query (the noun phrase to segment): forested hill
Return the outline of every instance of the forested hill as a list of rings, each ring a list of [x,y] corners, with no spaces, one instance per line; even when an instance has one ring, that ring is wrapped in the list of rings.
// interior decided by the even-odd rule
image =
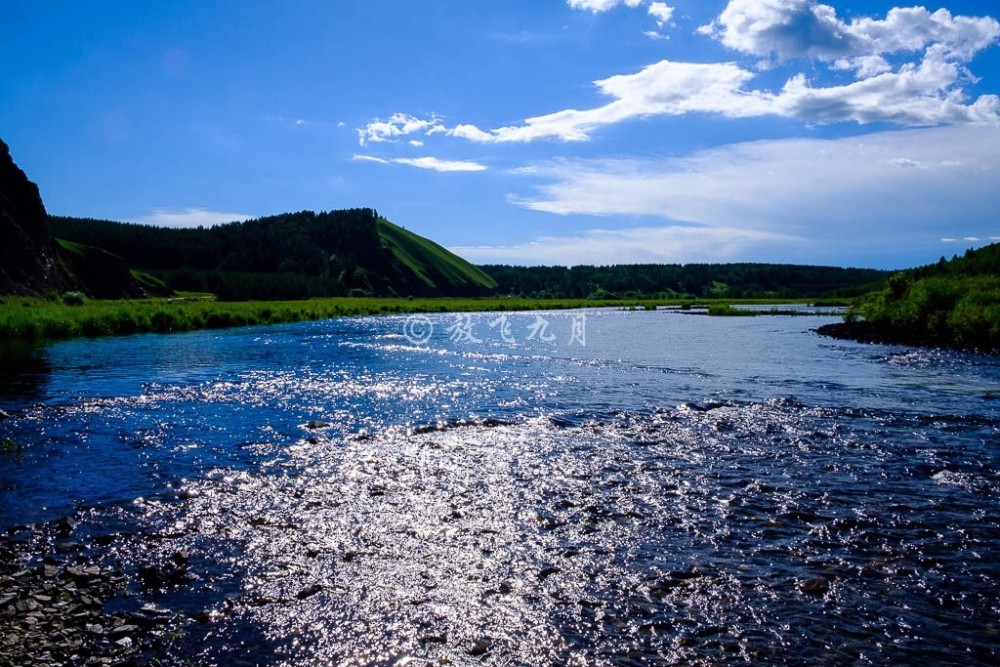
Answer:
[[[211,292],[226,300],[350,295],[405,296],[473,296],[493,293],[495,285],[492,279],[474,266],[435,243],[391,223],[369,208],[314,213],[305,211],[204,228],[170,228],[87,219],[50,216],[49,225],[54,237],[102,248],[121,257],[131,265],[155,275],[176,290]]]
[[[482,270],[496,281],[498,293],[530,297],[583,298],[643,297],[748,298],[770,297],[785,298],[811,298],[829,296],[858,296],[884,280],[890,273],[878,270],[777,264],[731,263],[727,264],[648,264],[640,265],[553,267],[521,267],[502,265],[480,266]]]

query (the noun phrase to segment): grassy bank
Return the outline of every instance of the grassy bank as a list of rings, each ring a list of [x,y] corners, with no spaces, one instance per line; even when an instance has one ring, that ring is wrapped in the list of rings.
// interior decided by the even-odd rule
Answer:
[[[548,310],[607,307],[647,310],[668,306],[681,307],[694,305],[690,300],[634,300],[483,298],[457,299],[334,298],[289,301],[220,302],[208,295],[191,295],[176,299],[88,300],[73,294],[56,299],[0,297],[0,340],[37,340],[120,335],[149,332],[160,333],[326,319],[343,316],[409,313]],[[750,314],[730,307],[735,301],[728,300],[723,304],[700,300],[695,305],[712,308],[711,314]],[[749,300],[744,303],[767,304],[767,300]],[[789,303],[788,299],[775,303]]]
[[[333,317],[398,313],[560,309],[609,306],[637,306],[636,302],[598,302],[582,300],[460,299],[337,298],[288,301],[220,302],[209,297],[200,296],[172,299],[104,300],[50,299],[8,297],[0,298],[0,340],[33,340],[120,335],[148,332],[160,333],[326,319]]]

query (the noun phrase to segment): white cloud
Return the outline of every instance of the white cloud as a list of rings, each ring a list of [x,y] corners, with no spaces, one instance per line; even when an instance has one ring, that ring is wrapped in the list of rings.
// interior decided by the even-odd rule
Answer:
[[[956,86],[962,74],[961,67],[946,59],[943,49],[930,48],[920,64],[903,66],[898,72],[888,72],[840,86],[813,87],[803,75],[792,76],[779,93],[746,88],[755,75],[733,63],[702,64],[661,61],[632,74],[618,75],[593,83],[599,90],[614,100],[605,105],[585,110],[570,109],[528,119],[523,124],[485,131],[473,125],[464,124],[446,131],[448,135],[484,143],[529,142],[538,140],[587,141],[598,128],[630,120],[655,116],[710,113],[732,118],[775,115],[813,123],[853,122],[862,123],[886,122],[913,126],[1000,121],[1000,97],[985,94],[970,104]]]
[[[385,159],[374,156],[363,154],[356,154],[352,156],[352,161],[364,161],[371,162],[379,164],[390,164],[390,161]]]
[[[517,244],[498,246],[473,246],[451,247],[451,251],[474,263],[500,263],[573,266],[582,264],[603,265],[626,263],[683,263],[737,259],[746,255],[749,251],[777,244],[798,245],[801,239],[782,235],[735,228],[714,228],[672,225],[661,227],[647,227],[616,230],[592,229],[578,235],[558,237],[548,236]]]
[[[375,119],[371,121],[364,127],[357,130],[360,146],[370,142],[374,143],[391,142],[403,137],[418,133],[430,135],[444,129],[438,118],[434,117],[424,119],[401,113],[395,113],[387,120]]]
[[[365,161],[380,164],[398,164],[442,172],[475,172],[488,170],[486,166],[475,162],[465,161],[446,161],[434,157],[404,158],[385,159],[374,156],[361,154],[355,154],[351,159],[355,161]]]
[[[587,111],[571,109],[527,119],[524,125],[504,127],[487,132],[471,125],[460,125],[449,131],[449,135],[480,142],[528,142],[541,139],[556,139],[564,141],[585,141],[596,128],[632,119],[655,115],[678,115],[694,112],[711,112],[734,116],[758,115],[766,111],[766,100],[758,93],[741,91],[742,85],[755,75],[731,63],[709,64],[682,63],[665,60],[647,67],[635,74],[619,75],[594,82],[601,92],[615,99],[611,103]]]
[[[642,4],[643,0],[566,0],[571,8],[588,10],[594,13],[604,12],[620,5],[624,5],[631,8],[634,8]]]
[[[989,94],[970,100],[963,87],[974,79],[964,63],[1000,38],[1000,22],[992,18],[956,16],[943,9],[932,13],[921,7],[891,9],[884,19],[865,18],[844,22],[833,7],[811,0],[731,0],[717,19],[699,30],[742,53],[785,61],[804,58],[827,64],[830,70],[855,73],[855,81],[836,85],[818,85],[803,74],[792,74],[779,91],[751,87],[758,74],[732,62],[694,63],[663,60],[635,72],[593,81],[595,88],[612,101],[589,109],[566,109],[526,119],[522,124],[485,130],[467,122],[448,129],[436,118],[422,119],[397,113],[387,121],[375,120],[358,132],[361,141],[389,141],[415,132],[430,135],[441,133],[479,143],[525,143],[539,140],[588,141],[599,128],[636,119],[699,113],[738,118],[772,115],[812,123],[890,123],[907,126],[1000,122],[1000,97]],[[571,7],[602,13],[617,6],[639,7],[641,0],[568,0]],[[663,2],[651,2],[646,9],[661,27],[671,20],[675,9]],[[660,31],[645,31],[651,39],[666,39]],[[909,54],[911,61],[899,63],[899,54]],[[897,59],[895,68],[886,56]]]
[[[144,224],[166,227],[186,228],[203,226],[207,227],[231,222],[248,220],[255,217],[247,214],[239,213],[211,211],[200,208],[187,208],[179,210],[165,209],[157,209],[137,222]]]
[[[1000,98],[994,95],[983,95],[970,104],[960,89],[955,87],[962,72],[956,64],[945,59],[941,50],[931,48],[920,64],[903,66],[898,72],[887,72],[840,86],[813,88],[802,74],[788,80],[781,92],[773,98],[772,113],[809,122],[822,123],[852,121],[860,123],[887,122],[910,126],[968,123],[995,123],[1000,121]]]
[[[676,9],[660,1],[655,1],[650,3],[647,9],[648,14],[655,20],[658,30],[647,30],[642,33],[653,40],[668,40],[669,36],[660,32],[666,25],[674,25],[670,22]],[[588,10],[595,14],[608,11],[621,5],[631,8],[636,8],[642,5],[645,0],[567,0],[570,8]]]
[[[827,247],[849,247],[855,257],[874,244],[895,244],[900,235],[938,240],[959,223],[969,232],[985,236],[995,232],[995,211],[1000,209],[1000,190],[994,186],[1000,163],[1000,128],[993,126],[964,126],[882,133],[846,139],[762,141],[726,146],[683,157],[660,160],[602,160],[554,162],[525,173],[532,178],[547,178],[549,182],[537,188],[535,196],[511,199],[514,203],[530,209],[564,215],[651,216],[712,229],[741,230],[747,240],[758,234],[810,239],[817,253]]]
[[[942,45],[950,58],[967,61],[979,51],[996,42],[1000,34],[1000,22],[990,17],[953,16],[948,10],[941,9],[932,13],[923,7],[892,8],[884,19],[863,18],[846,22],[840,19],[833,7],[813,0],[731,0],[718,18],[699,30],[713,37],[729,48],[748,54],[785,60],[799,58],[816,59],[829,62],[904,52],[918,53],[934,45]]]
[[[486,166],[475,162],[465,161],[447,161],[432,157],[422,157],[420,158],[398,158],[392,161],[399,164],[425,169],[443,172],[475,172],[488,170]]]
[[[666,25],[670,23],[676,9],[662,2],[652,2],[648,9],[648,13],[656,20],[658,27],[662,29]]]

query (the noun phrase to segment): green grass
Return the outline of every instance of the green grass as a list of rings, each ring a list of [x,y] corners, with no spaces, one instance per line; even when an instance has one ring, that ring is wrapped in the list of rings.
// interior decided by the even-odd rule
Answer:
[[[218,302],[208,293],[182,293],[178,297],[128,300],[87,300],[79,305],[70,305],[59,299],[4,297],[0,300],[0,340],[44,340],[156,332],[161,333],[327,319],[334,317],[405,313],[516,311],[610,307],[633,310],[652,310],[658,307],[691,305],[690,299],[657,300],[531,299],[491,297],[462,299],[346,298],[329,298],[293,301]],[[724,303],[702,300],[695,305],[727,309],[724,314],[747,314],[730,306],[732,300]],[[749,300],[741,303],[767,303],[760,300]],[[786,299],[775,303],[791,303]]]
[[[790,300],[787,299],[773,302],[766,300],[755,300],[738,302],[728,301],[721,301],[708,304],[708,316],[734,316],[738,317],[753,316],[833,316],[841,313],[825,309],[846,307],[850,304],[837,300]],[[746,308],[734,307],[734,303],[743,306],[772,306],[769,308]],[[805,305],[811,306],[810,310],[795,308],[781,307],[792,305],[798,306]]]
[[[437,272],[446,282],[458,287],[474,287],[484,291],[493,290],[497,286],[493,279],[478,268],[430,240],[415,234],[380,217],[377,223],[377,230],[382,241],[391,251],[398,261],[409,268],[429,288],[441,288],[445,286],[437,285],[434,276],[428,274],[428,269]]]

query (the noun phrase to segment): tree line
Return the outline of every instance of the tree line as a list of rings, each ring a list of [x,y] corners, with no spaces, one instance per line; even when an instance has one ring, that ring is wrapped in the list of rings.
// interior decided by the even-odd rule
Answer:
[[[782,298],[850,297],[862,294],[887,277],[888,273],[881,270],[815,266],[755,263],[729,263],[722,264],[652,264],[558,267],[549,266],[529,267],[502,265],[487,265],[479,267],[496,281],[498,293],[529,298],[745,298],[775,297]]]

